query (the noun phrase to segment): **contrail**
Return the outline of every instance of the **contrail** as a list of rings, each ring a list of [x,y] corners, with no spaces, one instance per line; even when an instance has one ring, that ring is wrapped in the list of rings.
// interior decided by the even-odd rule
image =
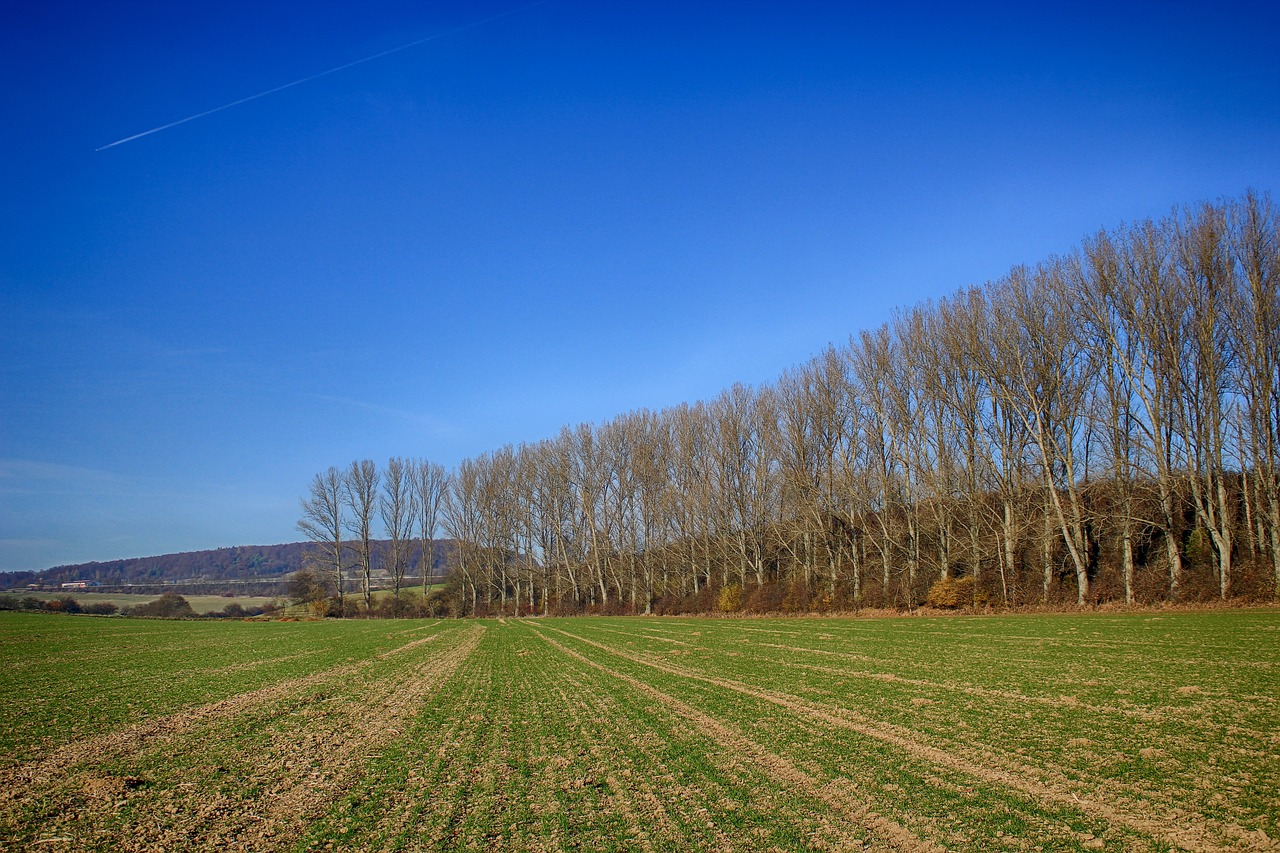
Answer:
[[[94,149],[99,152],[252,101],[344,70],[365,63],[438,39],[444,38],[547,3],[552,0],[537,0],[531,3],[400,45],[269,89],[168,123],[112,142]]]

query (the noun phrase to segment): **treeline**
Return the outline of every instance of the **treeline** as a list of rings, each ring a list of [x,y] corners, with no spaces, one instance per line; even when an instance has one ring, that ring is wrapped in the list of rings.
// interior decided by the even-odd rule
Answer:
[[[440,511],[449,493],[449,475],[442,466],[428,461],[392,458],[382,471],[370,460],[355,461],[344,469],[332,467],[312,479],[308,496],[301,501],[302,517],[297,526],[314,544],[307,553],[304,570],[294,577],[295,597],[311,602],[314,612],[343,616],[359,613],[376,616],[372,593],[382,585],[393,592],[385,615],[395,616],[422,613],[440,557],[446,556],[455,543],[442,543],[446,548],[438,549],[435,534],[439,526]],[[402,594],[414,565],[420,578],[421,596],[410,608]],[[386,538],[381,541],[374,537],[376,528],[383,529]],[[348,601],[353,581],[358,598]],[[429,612],[438,612],[441,608],[433,604]]]
[[[1280,237],[1271,200],[1251,194],[1093,235],[1069,254],[905,311],[760,387],[735,386],[709,401],[622,415],[607,423],[564,428],[556,438],[493,450],[447,472],[429,463],[392,459],[384,473],[367,460],[317,476],[304,503],[303,528],[335,578],[344,566],[347,536],[367,541],[371,524],[385,524],[391,571],[440,526],[458,544],[451,560],[451,605],[458,614],[850,609],[862,606],[912,607],[928,599],[986,604],[1141,602],[1280,596],[1280,499],[1277,434],[1280,421]],[[369,550],[356,545],[356,563],[368,604]]]
[[[272,615],[278,610],[273,604],[245,607],[237,602],[227,603],[222,610],[197,614],[184,596],[170,591],[162,594],[155,600],[132,606],[121,607],[110,601],[82,603],[72,596],[61,596],[51,599],[29,596],[20,598],[8,595],[0,596],[0,611],[22,611],[96,615],[109,616],[118,614],[122,616],[168,618],[246,618],[264,615]]]

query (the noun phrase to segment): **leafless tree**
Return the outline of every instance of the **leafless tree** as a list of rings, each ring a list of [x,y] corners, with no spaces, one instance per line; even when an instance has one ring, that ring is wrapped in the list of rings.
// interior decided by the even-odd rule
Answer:
[[[1150,463],[1144,474],[1155,481],[1159,500],[1159,524],[1165,546],[1169,595],[1176,599],[1180,595],[1183,571],[1181,514],[1179,508],[1184,488],[1180,475],[1183,439],[1176,428],[1180,382],[1177,377],[1185,360],[1182,354],[1185,344],[1181,333],[1189,307],[1185,295],[1172,278],[1170,229],[1150,220],[1128,228],[1118,236],[1121,281],[1112,296],[1117,320],[1130,347],[1122,348],[1127,357],[1118,364],[1135,396],[1139,436],[1144,438],[1145,452],[1135,458]]]
[[[1270,552],[1273,575],[1273,597],[1280,601],[1280,217],[1269,199],[1251,192],[1229,208],[1229,246],[1238,273],[1238,285],[1229,304],[1231,329],[1237,342],[1238,370],[1248,431],[1249,466],[1258,496],[1259,538]]]
[[[1080,307],[1083,321],[1081,331],[1097,367],[1096,410],[1093,420],[1108,458],[1103,485],[1115,498],[1105,504],[1107,517],[1099,519],[1101,526],[1116,528],[1120,545],[1122,577],[1126,604],[1133,604],[1135,595],[1135,541],[1139,519],[1137,509],[1141,479],[1139,475],[1142,452],[1133,375],[1138,341],[1128,332],[1116,307],[1124,302],[1119,293],[1124,284],[1120,256],[1114,241],[1104,232],[1085,242],[1082,253],[1071,258],[1069,268],[1072,302]]]
[[[352,461],[342,479],[342,498],[348,512],[347,529],[352,534],[361,581],[361,589],[366,612],[372,610],[372,526],[377,504],[380,475],[374,462],[370,460]]]
[[[1077,602],[1083,605],[1089,595],[1089,571],[1084,512],[1077,467],[1077,443],[1081,436],[1085,397],[1092,368],[1076,337],[1064,289],[1059,261],[1035,269],[1015,268],[1005,280],[995,300],[1006,336],[1004,368],[996,377],[1032,442],[1039,466],[1046,513],[1056,523],[1076,576]],[[1047,597],[1051,580],[1050,521],[1046,520],[1044,543],[1044,592]]]
[[[933,303],[912,307],[760,387],[733,386],[710,401],[630,412],[598,425],[580,424],[537,444],[505,447],[462,462],[449,477],[439,466],[390,462],[379,505],[392,542],[386,563],[396,581],[404,539],[393,496],[407,488],[427,585],[437,512],[453,539],[466,612],[651,611],[656,605],[709,606],[707,593],[741,586],[755,605],[810,606],[878,598],[886,605],[916,606],[930,585],[972,575],[974,602],[1047,600],[1073,587],[1078,605],[1115,594],[1132,603],[1168,573],[1167,596],[1178,598],[1188,578],[1196,595],[1258,589],[1263,565],[1280,598],[1280,316],[1278,220],[1269,200],[1250,194],[1238,201],[1208,205],[1089,237],[1078,250]],[[303,507],[307,534],[327,545],[340,572],[343,548],[353,539],[370,606],[369,501],[380,483],[373,463],[363,462],[338,475],[336,536],[326,529],[323,474]]]
[[[475,461],[469,459],[461,462],[449,480],[446,496],[442,506],[442,518],[445,531],[454,542],[456,547],[457,566],[462,586],[461,615],[475,614],[478,606],[478,583],[476,575],[482,530],[479,485],[480,474],[479,467]],[[470,609],[466,608],[469,590]]]
[[[311,558],[318,572],[327,585],[332,585],[338,597],[338,616],[345,615],[345,546],[343,535],[346,524],[343,495],[343,473],[331,466],[326,472],[316,475],[310,484],[308,496],[301,500],[302,517],[297,526],[298,530],[308,537],[317,547]]]
[[[434,543],[440,520],[441,507],[448,493],[449,476],[443,466],[424,459],[416,459],[408,464],[409,485],[413,499],[414,516],[413,522],[419,547],[419,561],[422,573],[421,592],[424,602],[434,571]]]
[[[394,614],[399,615],[402,609],[401,593],[412,540],[414,520],[418,513],[415,493],[412,487],[412,463],[398,457],[391,457],[388,462],[382,481],[382,492],[378,499],[378,509],[387,537],[384,565],[392,580],[392,606]]]
[[[894,571],[905,551],[910,556],[913,544],[909,535],[904,538],[906,477],[902,469],[902,461],[907,455],[900,426],[894,419],[894,361],[898,358],[897,345],[887,324],[874,331],[864,331],[856,341],[851,341],[851,362],[857,383],[857,399],[863,411],[861,436],[867,449],[868,516],[874,524],[877,535],[868,539],[880,556],[882,606],[891,606],[895,599]],[[910,597],[911,590],[898,584],[897,593]]]
[[[1189,298],[1190,310],[1185,316],[1186,323],[1180,331],[1189,343],[1188,358],[1178,373],[1181,386],[1179,417],[1187,438],[1189,484],[1200,526],[1208,532],[1216,560],[1220,597],[1225,600],[1231,594],[1235,524],[1233,503],[1228,495],[1227,470],[1228,447],[1227,398],[1231,391],[1234,348],[1225,323],[1227,302],[1234,288],[1233,273],[1225,237],[1225,218],[1221,210],[1207,205],[1196,213],[1186,212],[1176,220],[1174,268],[1179,285]]]

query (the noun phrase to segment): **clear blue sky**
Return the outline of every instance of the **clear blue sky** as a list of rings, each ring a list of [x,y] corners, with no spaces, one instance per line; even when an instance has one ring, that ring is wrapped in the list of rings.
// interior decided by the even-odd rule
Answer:
[[[624,411],[710,397],[735,381],[759,383],[906,306],[1068,250],[1091,231],[1252,188],[1280,196],[1280,17],[1274,4],[1045,4],[607,3],[554,0],[100,152],[115,140],[521,5],[516,3],[135,2],[73,4],[56,1],[7,9],[0,33],[3,196],[0,253],[0,571],[239,544],[296,541],[297,502],[314,472],[361,457],[424,456],[444,464]]]

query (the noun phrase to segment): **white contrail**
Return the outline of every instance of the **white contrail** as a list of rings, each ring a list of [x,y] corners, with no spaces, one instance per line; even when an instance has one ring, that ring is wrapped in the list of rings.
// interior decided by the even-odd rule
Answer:
[[[435,40],[447,37],[544,4],[551,0],[538,0],[534,2],[403,44],[275,87],[145,131],[129,136],[99,147],[94,151],[102,151],[204,117],[361,64]]]

